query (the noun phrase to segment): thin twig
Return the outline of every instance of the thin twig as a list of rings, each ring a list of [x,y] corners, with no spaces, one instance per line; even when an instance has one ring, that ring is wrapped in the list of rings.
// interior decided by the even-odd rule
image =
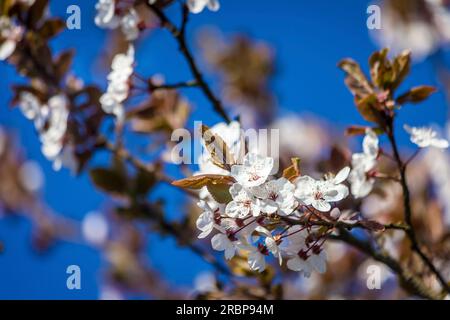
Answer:
[[[394,135],[394,128],[392,120],[387,127],[387,135],[392,147],[394,155],[400,175],[400,182],[402,186],[403,192],[403,200],[405,221],[409,228],[406,232],[411,243],[412,250],[416,252],[431,271],[436,277],[445,291],[450,293],[450,287],[447,282],[436,267],[434,265],[430,259],[422,250],[419,245],[412,221],[412,213],[410,197],[410,193],[407,181],[407,174],[406,176],[407,165],[402,161],[396,141]]]
[[[180,29],[172,23],[168,17],[157,6],[150,4],[146,1],[145,3],[160,20],[162,26],[170,32],[178,43],[180,52],[182,53],[186,60],[193,75],[199,86],[213,106],[214,110],[229,124],[231,120],[225,111],[225,109],[220,100],[214,94],[205,80],[195,61],[193,55],[189,49],[186,42],[185,32],[188,19],[188,13],[184,9],[182,25]]]

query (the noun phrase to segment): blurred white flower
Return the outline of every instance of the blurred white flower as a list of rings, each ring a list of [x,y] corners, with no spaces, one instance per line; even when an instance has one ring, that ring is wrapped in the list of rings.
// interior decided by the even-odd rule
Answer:
[[[203,11],[205,7],[212,11],[218,11],[220,8],[220,4],[218,0],[188,0],[187,3],[188,7],[191,12],[196,14],[199,13]]]
[[[63,147],[63,139],[66,133],[67,127],[67,121],[69,114],[67,98],[63,94],[54,96],[48,100],[49,117],[46,121],[46,129],[42,131],[40,137],[42,145],[41,151],[47,159],[54,160],[60,153]]]
[[[273,168],[274,161],[273,158],[267,157],[262,156],[254,153],[248,153],[244,158],[242,165],[235,165],[231,167],[231,176],[236,179],[236,181],[244,187],[252,187],[260,185],[266,181]]]
[[[121,29],[124,34],[127,41],[132,41],[138,38],[139,34],[139,25],[140,19],[135,9],[130,9],[127,14],[122,17],[121,24]]]
[[[99,246],[103,245],[106,241],[108,236],[109,229],[108,224],[103,214],[93,211],[95,212],[89,212],[84,218],[82,222],[82,234],[84,239],[89,243],[95,246]]]
[[[377,164],[376,160],[379,152],[379,141],[376,134],[373,130],[367,129],[363,142],[363,153],[354,153],[352,156],[352,169],[349,176],[349,181],[351,185],[351,192],[355,198],[361,198],[367,196],[372,191],[375,180],[374,178],[369,176],[368,174]]]
[[[95,18],[95,24],[102,28],[108,28],[113,29],[119,26],[120,21],[115,14],[115,0],[98,0],[98,1],[95,7],[97,11],[97,14]]]
[[[29,160],[23,163],[20,168],[19,173],[20,179],[23,185],[28,191],[33,193],[38,191],[42,189],[45,180],[44,175],[40,166],[37,162]]]
[[[427,127],[411,127],[407,125],[404,125],[404,129],[410,134],[410,140],[415,144],[421,148],[432,147],[444,149],[449,147],[449,142],[445,139],[437,137],[437,132],[432,129],[433,128]]]
[[[114,29],[120,27],[127,41],[132,41],[138,38],[139,34],[139,26],[140,18],[135,9],[131,8],[128,10],[120,14],[118,14],[116,9],[115,0],[98,0],[96,6],[97,14],[95,18],[95,23],[99,28]]]
[[[450,11],[441,0],[425,0],[418,5],[416,1],[403,1],[404,5],[396,5],[396,0],[383,1],[382,12],[382,28],[378,30],[373,30],[372,34],[381,47],[388,47],[392,49],[394,53],[399,53],[406,49],[411,50],[414,60],[422,60],[432,53],[440,47],[449,43],[450,39]]]
[[[213,292],[218,290],[216,283],[216,279],[213,273],[209,272],[203,272],[196,276],[196,277],[194,281],[194,287],[197,292],[204,293]]]
[[[129,79],[133,73],[134,55],[134,47],[130,45],[126,54],[117,54],[113,59],[111,68],[112,70],[107,78],[109,82],[107,90],[100,98],[100,102],[105,113],[112,114],[116,117],[119,123],[123,122],[125,114],[123,103],[129,95],[130,86],[129,83]]]
[[[5,60],[11,56],[15,50],[18,42],[22,39],[23,31],[21,27],[16,25],[6,16],[0,16],[0,61]]]
[[[294,114],[276,120],[271,126],[271,128],[279,130],[280,155],[284,156],[287,158],[299,156],[304,162],[314,162],[319,158],[330,139],[328,138],[326,132],[321,127],[318,122],[313,119],[303,119]]]

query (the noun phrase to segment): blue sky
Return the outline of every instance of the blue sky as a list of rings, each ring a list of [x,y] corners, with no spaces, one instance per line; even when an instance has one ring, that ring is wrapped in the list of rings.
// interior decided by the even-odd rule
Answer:
[[[343,74],[336,66],[337,62],[344,57],[351,57],[365,65],[368,57],[376,48],[369,36],[366,24],[368,2],[351,0],[332,1],[280,0],[222,0],[222,9],[217,13],[205,12],[192,18],[189,27],[190,37],[203,27],[213,25],[227,35],[242,33],[269,44],[274,48],[277,60],[278,73],[272,86],[279,100],[281,114],[292,112],[315,114],[342,128],[349,124],[363,124],[353,105],[351,96],[343,83]],[[30,247],[30,225],[22,219],[0,220],[0,238],[7,250],[0,256],[0,298],[61,299],[94,299],[98,297],[98,283],[103,263],[97,251],[81,244],[62,243],[46,254],[36,254]],[[46,181],[43,197],[55,211],[80,221],[87,212],[106,206],[107,197],[92,188],[86,174],[74,179],[68,171],[55,172],[41,154],[39,143],[32,126],[17,110],[10,110],[7,106],[11,98],[10,83],[17,80],[12,67],[0,62],[0,123],[19,135],[28,157],[39,162],[44,170]],[[95,0],[78,0],[82,15],[82,30],[64,31],[51,45],[57,51],[74,46],[77,53],[74,64],[75,73],[89,83],[105,86],[105,75],[95,69],[96,58],[106,49],[105,31],[96,28],[93,22]],[[178,56],[175,43],[165,31],[157,31],[138,45],[137,59],[139,72],[144,75],[164,73],[168,83],[191,78],[183,60]],[[149,253],[152,264],[174,284],[190,287],[196,273],[209,267],[185,249],[179,250],[171,239],[161,239],[152,235],[149,241]],[[439,92],[421,106],[409,106],[403,110],[400,121],[414,124],[443,123],[446,115],[445,97]],[[200,93],[192,90],[186,93],[196,107],[193,117],[212,124],[220,120]],[[412,75],[405,85],[437,84],[431,63],[426,61],[413,67]],[[82,272],[82,290],[69,291],[66,287],[66,267],[71,264],[80,265]],[[67,0],[51,1],[51,10],[54,15],[66,18],[66,8],[75,2]],[[160,188],[159,193],[163,195],[173,189]],[[169,207],[175,209],[182,204],[173,204]],[[405,134],[400,137],[406,145]]]

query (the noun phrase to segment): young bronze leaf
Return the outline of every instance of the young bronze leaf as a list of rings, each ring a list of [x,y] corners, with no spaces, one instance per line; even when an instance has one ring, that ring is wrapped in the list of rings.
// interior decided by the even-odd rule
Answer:
[[[370,72],[373,83],[379,88],[383,88],[385,76],[385,72],[387,71],[388,65],[387,57],[388,49],[383,49],[376,52],[371,55],[369,59]]]
[[[213,163],[223,169],[230,171],[231,165],[235,164],[235,160],[228,147],[224,141],[220,136],[214,134],[206,125],[202,125],[201,128],[202,137],[205,144],[206,148],[211,156]]]
[[[199,175],[186,178],[172,182],[172,185],[182,188],[189,189],[200,189],[205,186],[211,183],[220,184],[226,184],[230,186],[234,183],[234,179],[229,176],[209,174]]]
[[[429,96],[437,91],[435,87],[423,85],[423,86],[414,87],[396,99],[396,102],[401,105],[401,104],[410,103],[418,103],[423,101],[427,99]]]
[[[378,100],[376,94],[372,94],[367,96],[366,97],[355,101],[355,103],[359,112],[366,121],[381,124],[382,120],[380,116],[380,112],[378,109]]]
[[[394,59],[393,66],[394,69],[396,74],[396,77],[393,84],[392,85],[392,89],[396,89],[404,80],[409,73],[410,69],[411,61],[411,52],[408,50],[406,50],[401,53]]]
[[[300,167],[300,158],[292,158],[291,161],[292,165],[288,167],[283,170],[283,177],[291,181],[299,176],[300,176],[301,172]]]
[[[365,97],[367,95],[372,93],[373,89],[366,77],[362,71],[358,63],[351,59],[343,59],[338,65],[346,74],[345,83],[354,96],[361,98]]]
[[[362,226],[371,231],[377,232],[380,231],[384,231],[385,227],[381,224],[375,221],[363,219],[358,222],[362,225]]]
[[[43,39],[47,40],[55,36],[61,32],[64,28],[65,27],[65,23],[60,19],[48,19],[50,20],[46,20],[42,26],[43,27],[40,27],[38,32]]]
[[[42,18],[43,17],[48,4],[48,0],[36,0],[30,8],[28,12],[28,16],[27,25],[30,29],[32,29],[36,28],[39,22]]]

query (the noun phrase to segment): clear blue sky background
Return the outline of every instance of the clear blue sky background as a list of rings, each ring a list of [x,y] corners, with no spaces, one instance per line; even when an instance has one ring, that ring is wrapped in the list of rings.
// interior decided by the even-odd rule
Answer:
[[[189,27],[189,34],[193,35],[204,25],[214,25],[229,36],[239,31],[268,43],[275,49],[279,71],[273,85],[281,106],[280,113],[295,112],[316,114],[339,126],[362,123],[361,119],[352,104],[352,98],[343,83],[343,73],[336,68],[338,60],[349,56],[365,64],[370,53],[376,48],[369,37],[366,23],[368,2],[351,0],[332,1],[280,0],[221,0],[222,8],[219,13],[205,12],[192,18]],[[0,238],[7,250],[0,256],[0,298],[59,299],[94,299],[98,297],[98,283],[103,262],[95,250],[80,244],[63,243],[45,255],[37,255],[30,247],[30,224],[22,219],[2,219],[0,223]],[[41,155],[39,143],[32,126],[17,110],[9,110],[7,106],[11,98],[10,83],[15,80],[15,71],[9,66],[0,62],[0,123],[19,135],[28,157],[39,162],[44,170],[46,181],[43,197],[55,210],[79,221],[88,212],[102,207],[108,201],[106,197],[92,188],[86,174],[74,180],[66,170],[57,173],[51,170],[51,165]],[[71,47],[76,47],[75,72],[87,82],[105,86],[105,75],[98,73],[94,67],[96,57],[106,49],[105,31],[96,28],[93,22],[95,0],[52,0],[50,9],[54,15],[65,17],[67,5],[78,4],[82,9],[82,29],[77,31],[66,31],[52,43],[56,51]],[[153,265],[174,284],[190,287],[196,274],[209,267],[187,250],[177,248],[172,240],[151,236],[149,243],[149,253]],[[178,56],[174,41],[163,31],[154,34],[139,44],[137,53],[138,71],[142,74],[165,73],[169,82],[190,78],[185,64]],[[446,112],[444,95],[438,93],[422,106],[410,106],[403,111],[401,120],[413,124],[444,123]],[[187,97],[196,104],[195,118],[212,124],[220,120],[210,109],[209,105],[199,93],[190,90]],[[414,66],[412,76],[406,85],[425,84],[436,84],[431,63],[426,61]],[[71,264],[80,265],[82,272],[82,289],[78,291],[66,290],[66,267]],[[163,195],[170,189],[161,188],[159,192]],[[171,208],[175,210],[181,204],[172,204]],[[406,144],[404,134],[401,141]]]

